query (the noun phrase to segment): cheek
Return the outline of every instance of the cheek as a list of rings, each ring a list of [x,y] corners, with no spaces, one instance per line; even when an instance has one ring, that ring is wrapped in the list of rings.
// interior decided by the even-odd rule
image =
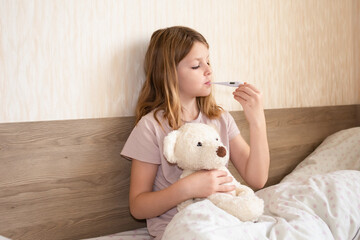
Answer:
[[[183,70],[179,72],[178,71],[178,76],[179,82],[186,82],[193,78],[194,78],[194,74],[196,74],[192,71],[188,70]]]
[[[195,71],[191,69],[190,71],[186,71],[178,72],[178,75],[179,89],[181,93],[193,96],[208,96],[211,92],[211,87],[204,84],[204,78],[201,74],[200,71]]]
[[[204,78],[200,72],[201,71],[197,71],[191,70],[190,71],[182,72],[178,74],[179,86],[183,86],[185,88],[191,89],[197,86],[202,86],[202,85],[204,82]]]
[[[180,90],[188,92],[190,90],[194,88],[194,87],[197,83],[196,78],[193,73],[189,72],[185,73],[183,72],[179,74],[178,75],[179,86]]]

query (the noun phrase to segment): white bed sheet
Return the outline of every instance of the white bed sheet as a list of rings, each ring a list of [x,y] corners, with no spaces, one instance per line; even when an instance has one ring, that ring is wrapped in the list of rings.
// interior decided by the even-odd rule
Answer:
[[[149,234],[147,228],[141,228],[133,230],[110,235],[93,238],[85,239],[83,240],[149,240],[153,239]]]
[[[12,240],[10,239],[5,237],[0,235],[0,240]]]

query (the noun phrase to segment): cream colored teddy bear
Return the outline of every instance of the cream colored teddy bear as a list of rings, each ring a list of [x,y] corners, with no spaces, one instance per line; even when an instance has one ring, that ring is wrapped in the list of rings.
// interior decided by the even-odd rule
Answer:
[[[164,140],[164,155],[168,162],[179,165],[177,166],[184,170],[180,178],[185,177],[196,171],[206,169],[206,170],[219,169],[227,171],[229,176],[233,176],[226,167],[229,159],[229,154],[226,148],[222,143],[219,135],[215,128],[205,124],[199,123],[187,123],[180,128],[169,133]],[[209,196],[208,199],[217,206],[227,212],[238,218],[242,221],[256,221],[263,212],[264,206],[263,200],[257,197],[251,188],[241,184],[233,177],[233,181],[229,184],[236,185],[236,190],[230,193],[216,193]],[[180,211],[190,204],[202,199],[190,199],[178,205],[178,210]]]

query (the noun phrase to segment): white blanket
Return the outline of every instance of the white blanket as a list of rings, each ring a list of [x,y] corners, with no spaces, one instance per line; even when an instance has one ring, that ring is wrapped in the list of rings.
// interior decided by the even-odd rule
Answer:
[[[191,205],[174,216],[165,231],[163,238],[167,240],[188,239],[214,239],[218,240],[223,239],[229,240],[234,239],[324,239],[360,239],[360,131],[360,127],[341,131],[329,137],[289,175],[279,184],[260,190],[256,194],[265,201],[265,211],[257,223],[247,222],[242,222],[213,205],[210,201],[206,200]]]

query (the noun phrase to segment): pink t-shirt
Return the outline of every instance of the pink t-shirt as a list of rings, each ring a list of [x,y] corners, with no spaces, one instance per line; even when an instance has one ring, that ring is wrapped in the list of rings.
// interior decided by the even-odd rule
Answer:
[[[168,125],[167,121],[162,118],[162,113],[160,110],[157,115],[162,124],[164,131],[160,126],[153,116],[153,112],[151,112],[141,118],[137,125],[133,129],[122,150],[121,155],[127,158],[155,164],[159,165],[153,187],[153,191],[158,191],[168,187],[178,180],[182,172],[182,170],[175,165],[168,163],[163,154],[163,138],[172,130]],[[233,118],[226,110],[218,119],[210,119],[200,112],[197,118],[191,122],[210,124],[215,126],[219,131],[222,143],[230,150],[229,141],[239,134],[241,134]],[[160,239],[167,225],[177,212],[176,206],[160,216],[153,218],[147,219],[147,226],[149,233],[157,239]]]

